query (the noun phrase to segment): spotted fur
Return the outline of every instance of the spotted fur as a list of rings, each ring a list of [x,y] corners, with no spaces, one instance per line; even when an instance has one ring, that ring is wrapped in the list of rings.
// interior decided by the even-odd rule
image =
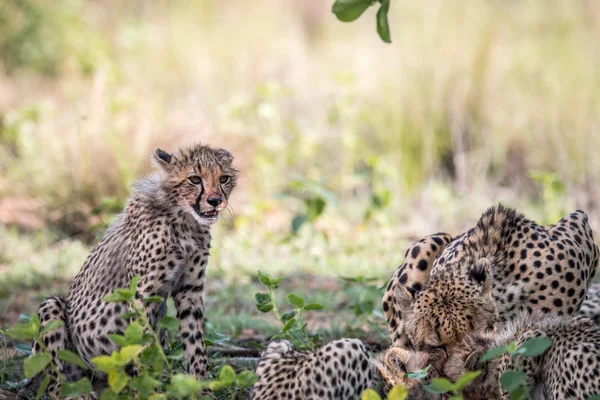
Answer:
[[[411,258],[415,247],[424,248],[417,242],[407,253],[409,259],[401,266],[389,285],[383,300],[384,310],[387,314],[393,343],[398,346],[440,346],[455,343],[468,331],[487,324],[491,327],[492,303],[497,307],[499,323],[506,322],[522,311],[531,312],[538,310],[544,313],[556,312],[560,315],[571,315],[578,311],[595,274],[598,264],[599,252],[585,213],[577,211],[560,220],[556,225],[542,227],[513,210],[502,206],[495,206],[486,211],[474,228],[456,238],[436,256],[432,251],[426,260],[429,278],[417,267],[417,273],[407,266],[422,261]],[[482,298],[477,297],[477,291],[485,289],[477,282],[482,278],[491,285],[491,301],[482,309]],[[473,270],[486,271],[478,267],[482,263],[489,263],[489,275],[484,277]],[[476,308],[472,302],[475,297],[479,303]],[[462,294],[462,287],[471,288]],[[406,327],[410,324],[413,328],[411,333]]]
[[[236,184],[236,171],[232,166],[233,156],[226,150],[197,145],[171,154],[159,149],[153,154],[159,172],[137,182],[122,214],[118,216],[92,251],[72,283],[66,300],[51,298],[42,304],[37,313],[44,325],[54,318],[63,321],[65,327],[43,336],[44,342],[54,356],[59,349],[66,348],[75,352],[92,368],[92,357],[108,354],[117,349],[117,345],[108,338],[109,333],[124,333],[127,323],[119,316],[129,310],[125,303],[104,303],[102,297],[118,288],[127,287],[133,276],[140,275],[136,298],[141,306],[141,299],[149,296],[172,297],[176,307],[187,368],[190,373],[201,379],[206,377],[208,365],[205,350],[203,328],[204,307],[202,295],[210,245],[210,225],[217,221],[219,213],[225,209],[230,195]],[[166,313],[165,301],[146,305],[147,316],[153,327]],[[76,375],[63,368],[68,380],[74,379]],[[59,388],[52,386],[52,396],[58,397]]]
[[[330,343],[314,351],[297,351],[289,341],[279,340],[271,343],[262,353],[256,372],[259,379],[254,385],[251,395],[251,400],[347,400],[358,399],[363,391],[373,385],[373,369],[370,357],[363,343],[356,339],[341,339]]]

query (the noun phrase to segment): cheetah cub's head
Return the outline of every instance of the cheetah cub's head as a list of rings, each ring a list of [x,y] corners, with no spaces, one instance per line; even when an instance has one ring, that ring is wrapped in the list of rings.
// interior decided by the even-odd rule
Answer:
[[[433,276],[423,290],[417,292],[402,285],[396,285],[394,296],[394,306],[396,310],[402,317],[410,345],[418,351],[427,352],[431,354],[439,352],[443,355],[447,355],[447,348],[461,341],[466,334],[473,331],[485,331],[494,329],[498,318],[498,313],[496,305],[492,297],[492,279],[490,262],[483,257],[475,263],[451,268]]]
[[[200,145],[181,149],[173,155],[158,148],[153,154],[153,159],[163,172],[162,186],[170,200],[174,200],[184,211],[188,213],[201,225],[212,225],[218,220],[219,214],[228,206],[228,199],[236,184],[237,170],[232,167],[233,156],[227,150]]]

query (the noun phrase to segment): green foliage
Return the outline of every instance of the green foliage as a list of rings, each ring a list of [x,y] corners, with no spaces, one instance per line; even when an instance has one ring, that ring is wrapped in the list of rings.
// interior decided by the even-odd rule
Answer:
[[[424,386],[424,389],[428,392],[434,394],[440,394],[451,393],[452,395],[451,399],[463,399],[462,392],[466,386],[478,377],[481,373],[481,371],[474,371],[470,372],[467,372],[462,375],[453,383],[449,380],[445,378],[434,378],[429,385]]]
[[[387,43],[391,43],[391,40],[388,21],[388,15],[390,3],[390,0],[336,0],[332,7],[332,11],[341,22],[352,22],[359,18],[364,12],[368,8],[378,1],[381,5],[377,13],[376,20],[377,31],[382,40]]]
[[[219,378],[200,381],[190,375],[179,373],[172,366],[171,361],[183,358],[183,352],[180,348],[165,354],[157,334],[147,319],[143,306],[137,302],[135,297],[139,276],[134,276],[128,289],[118,289],[104,297],[105,302],[125,302],[131,311],[125,314],[131,321],[123,334],[112,334],[108,337],[120,347],[111,354],[96,357],[91,360],[96,369],[106,374],[109,387],[102,392],[100,399],[144,399],[160,400],[190,398],[196,398],[198,392],[209,389],[216,392],[224,392],[230,390],[235,393],[236,388],[248,388],[256,382],[257,376],[251,371],[245,370],[237,374],[230,365],[221,366]],[[53,368],[61,383],[63,396],[73,398],[91,392],[92,387],[88,377],[75,382],[65,382],[49,352],[43,344],[42,335],[58,328],[62,325],[59,321],[51,321],[41,330],[39,318],[35,315],[23,322],[2,332],[14,339],[23,340],[36,340],[42,348],[41,352],[24,360],[25,377],[31,378],[48,368]],[[74,353],[62,348],[58,353],[59,360],[87,369],[87,365]],[[157,324],[174,335],[178,332],[179,324],[175,318],[165,317]],[[46,374],[38,394],[38,399],[51,381],[51,374]],[[290,301],[300,305],[304,300],[298,296],[290,296]],[[132,377],[125,371],[128,366],[133,366],[137,376]],[[272,285],[278,282],[268,277],[262,277]],[[146,298],[142,303],[155,302],[156,298]]]
[[[508,392],[511,400],[531,399],[530,388],[527,384],[527,374],[521,369],[519,356],[524,357],[537,357],[542,355],[551,347],[552,343],[551,339],[544,337],[534,337],[526,340],[519,346],[512,342],[505,346],[501,346],[490,349],[481,357],[480,361],[485,362],[505,354],[509,354],[513,363],[518,368],[503,373],[500,379],[502,389]]]
[[[267,293],[255,293],[256,307],[260,312],[273,312],[282,325],[281,332],[273,337],[273,339],[286,339],[291,341],[297,349],[314,349],[319,341],[319,335],[317,334],[311,336],[308,331],[306,322],[304,320],[304,315],[306,311],[314,311],[321,310],[325,307],[318,303],[306,303],[305,299],[298,295],[293,293],[288,294],[287,298],[288,302],[293,309],[281,315],[276,302],[275,291],[278,287],[282,279],[273,277],[258,271],[258,279],[267,288]]]
[[[380,300],[383,296],[385,285],[381,286],[377,285],[378,278],[370,278],[360,276],[356,277],[342,277],[341,279],[343,284],[342,288],[347,298],[348,306],[353,313],[355,317],[347,322],[346,327],[350,334],[359,333],[365,325],[384,336],[386,335],[380,328],[381,324],[385,319],[380,306]]]
[[[405,388],[402,385],[398,385],[390,391],[386,397],[387,400],[404,400],[408,398],[408,394]],[[381,400],[381,398],[375,390],[368,389],[363,392],[361,396],[361,400]]]

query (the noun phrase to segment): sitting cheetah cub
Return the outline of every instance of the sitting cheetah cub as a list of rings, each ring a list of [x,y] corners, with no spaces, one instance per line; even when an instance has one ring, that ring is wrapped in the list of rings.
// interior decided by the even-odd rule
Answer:
[[[126,325],[119,315],[128,311],[125,303],[104,303],[102,297],[118,288],[127,287],[133,275],[140,275],[136,297],[140,299],[149,296],[172,297],[176,306],[188,372],[199,378],[206,378],[208,364],[206,358],[203,331],[204,308],[202,295],[210,245],[210,226],[218,221],[219,213],[227,207],[229,197],[236,184],[236,171],[232,165],[233,157],[228,151],[195,144],[172,155],[158,148],[152,155],[159,172],[137,181],[123,212],[118,216],[92,251],[71,284],[67,298],[51,297],[41,304],[38,313],[43,326],[55,319],[61,319],[64,325],[43,337],[44,343],[52,353],[67,380],[79,379],[81,372],[61,363],[56,357],[58,350],[65,348],[75,352],[92,368],[91,359],[96,356],[109,354],[118,347],[106,336],[110,333],[123,333]],[[147,304],[146,314],[153,327],[166,314],[166,303]],[[55,384],[47,390],[53,398],[60,398],[60,388]],[[37,343],[33,351],[40,351]]]

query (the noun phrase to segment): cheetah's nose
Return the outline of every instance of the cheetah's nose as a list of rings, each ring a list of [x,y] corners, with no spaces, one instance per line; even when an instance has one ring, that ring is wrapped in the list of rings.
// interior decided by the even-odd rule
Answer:
[[[207,202],[214,207],[216,207],[222,203],[223,199],[221,195],[216,193],[213,193],[208,197]]]

